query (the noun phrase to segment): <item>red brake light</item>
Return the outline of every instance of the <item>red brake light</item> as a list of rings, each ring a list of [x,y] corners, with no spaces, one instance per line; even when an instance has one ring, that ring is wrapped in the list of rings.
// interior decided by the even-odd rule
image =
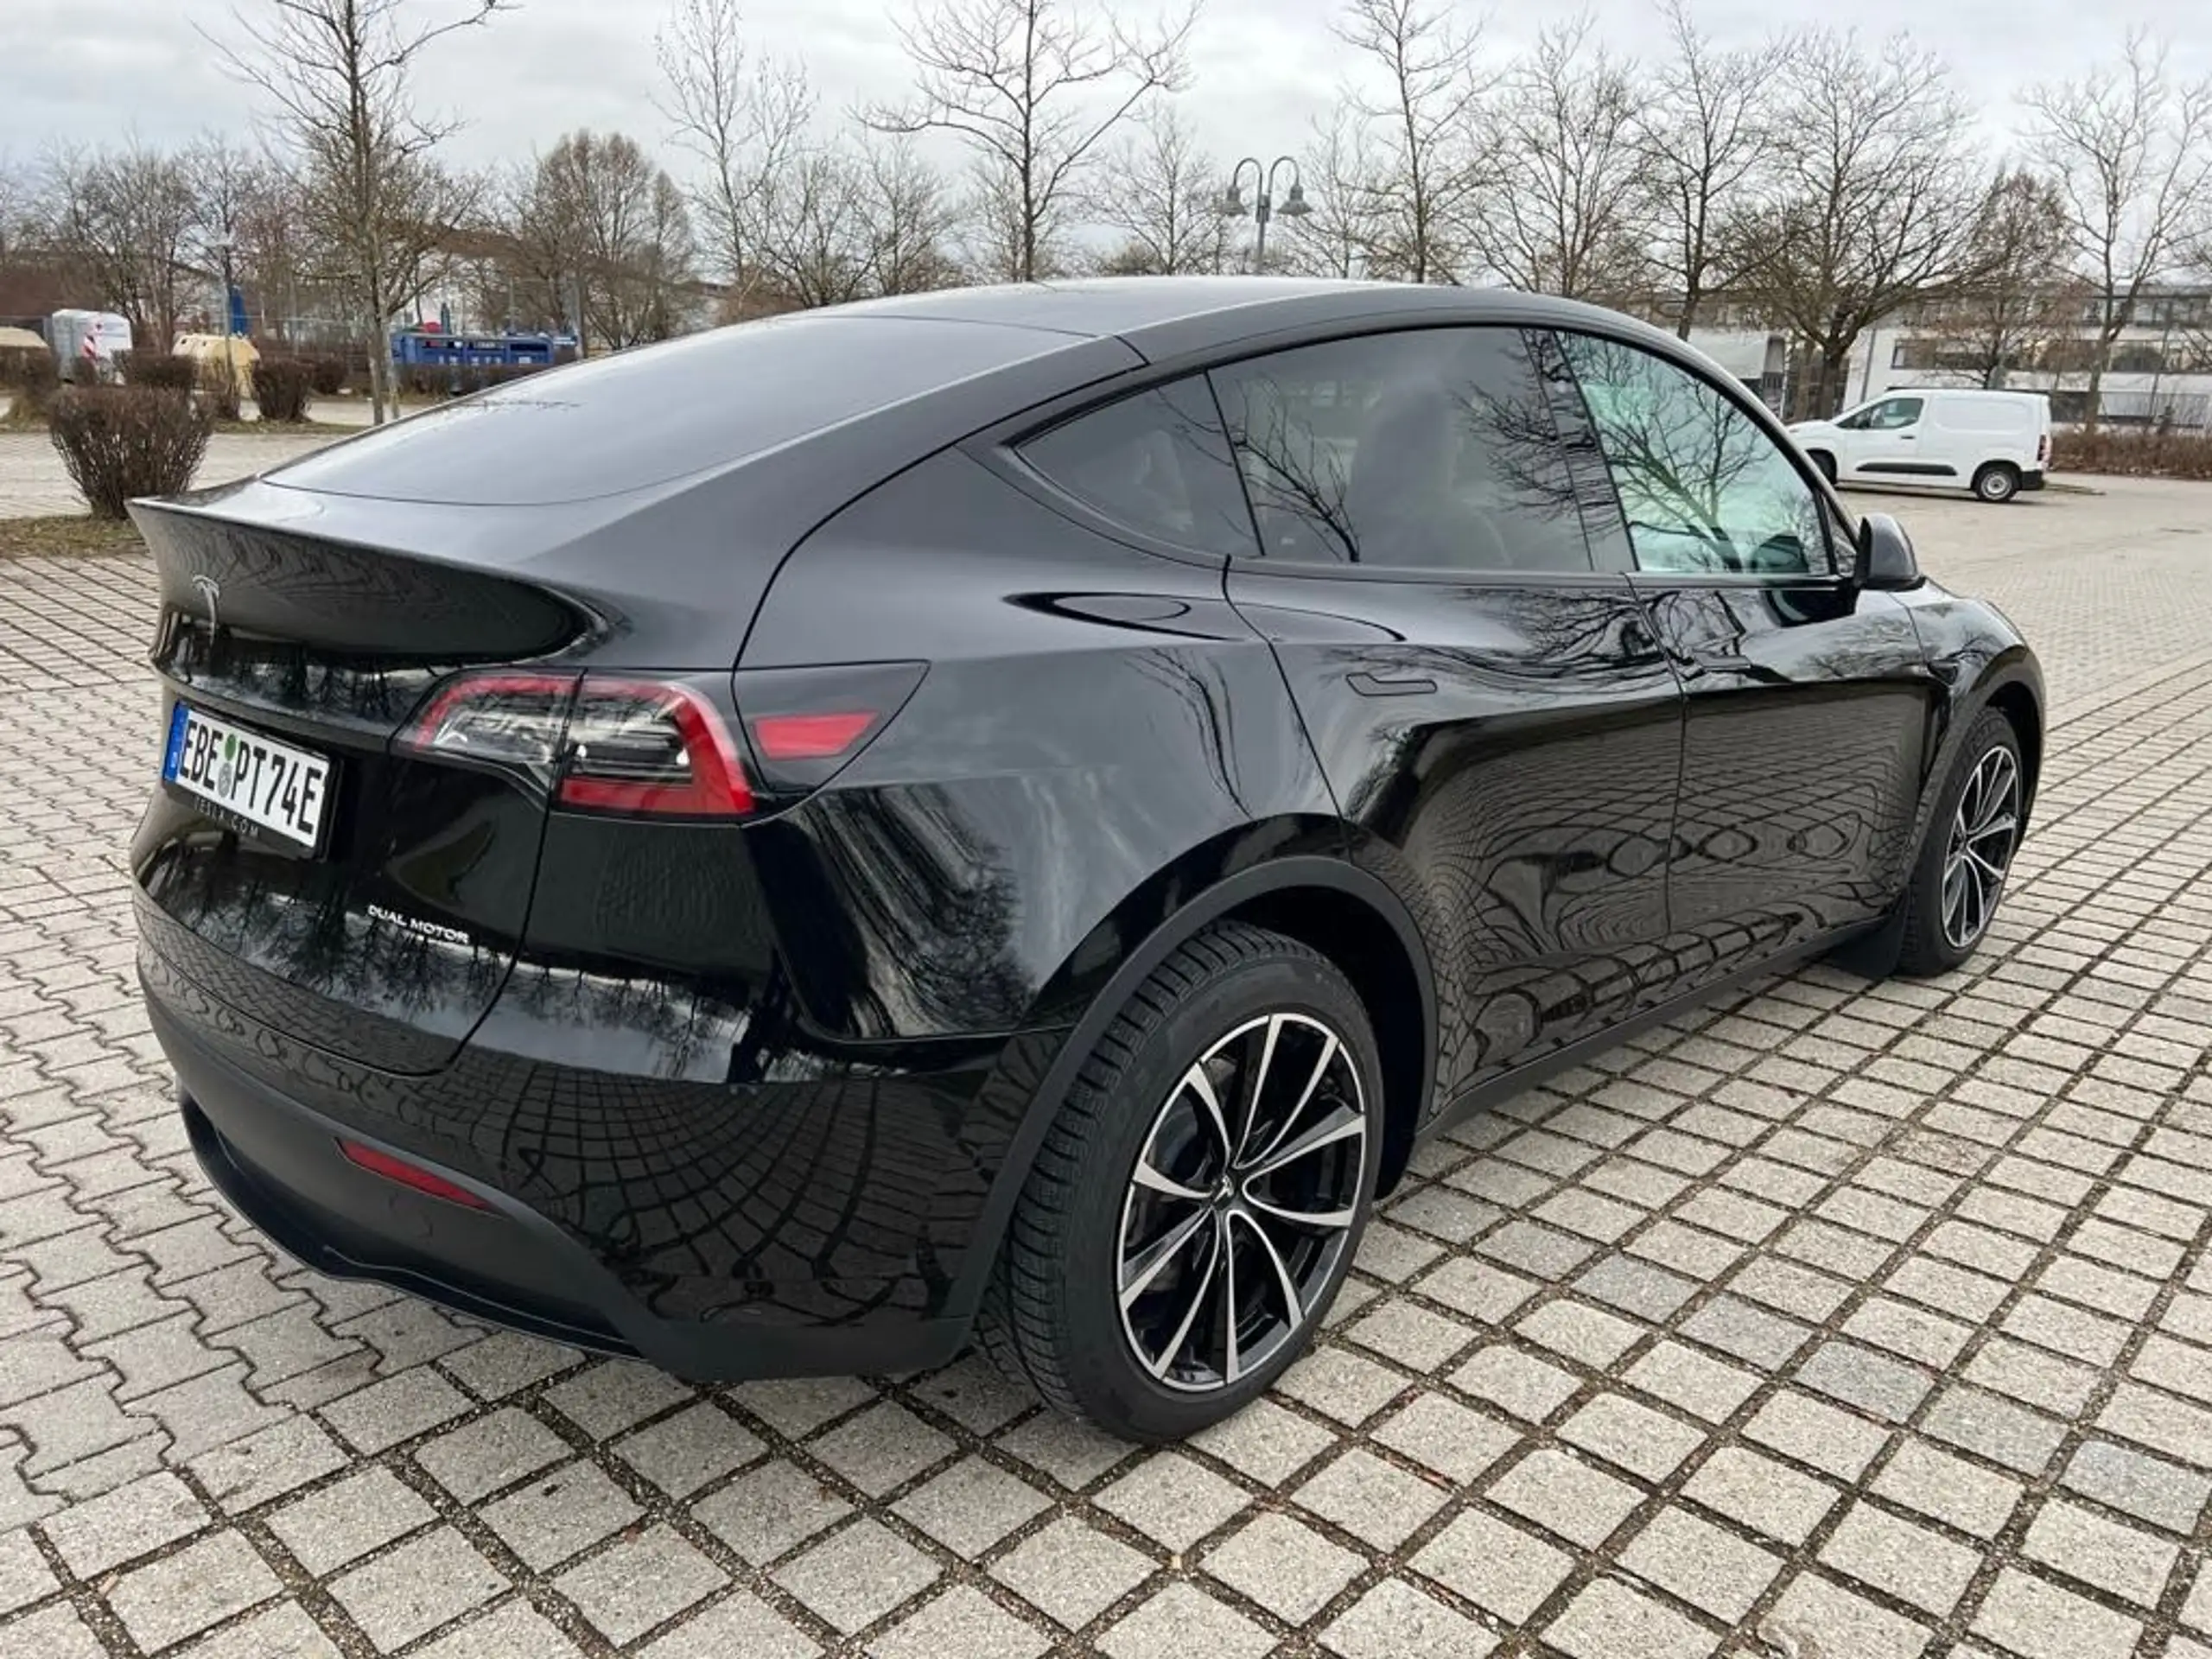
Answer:
[[[588,675],[578,690],[569,718],[556,802],[566,807],[617,813],[720,817],[750,813],[755,804],[728,728],[712,702],[682,683]]]
[[[792,714],[764,716],[752,722],[753,736],[762,760],[780,761],[835,759],[853,747],[877,720],[874,712],[855,711],[828,714]]]
[[[443,1178],[372,1147],[342,1138],[336,1143],[346,1160],[367,1172],[432,1197],[480,1211],[488,1211],[493,1207],[472,1192]]]

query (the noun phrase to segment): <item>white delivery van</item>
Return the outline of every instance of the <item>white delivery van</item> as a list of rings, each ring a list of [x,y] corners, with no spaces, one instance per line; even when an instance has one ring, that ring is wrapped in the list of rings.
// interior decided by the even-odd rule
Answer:
[[[2051,422],[2047,395],[2032,392],[1929,388],[1892,390],[1829,421],[1797,423],[1789,431],[1816,466],[1833,480],[1965,488],[1988,502],[2006,502],[2018,491],[2042,489],[2050,454]]]

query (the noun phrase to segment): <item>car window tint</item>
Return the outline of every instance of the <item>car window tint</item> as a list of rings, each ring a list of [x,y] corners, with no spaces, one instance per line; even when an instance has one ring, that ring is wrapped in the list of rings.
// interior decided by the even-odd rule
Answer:
[[[1637,346],[1589,335],[1569,334],[1561,336],[1619,493],[1638,569],[1675,573],[1825,574],[1830,569],[1821,513],[1815,492],[1776,441],[1717,386]]]
[[[1214,371],[1214,385],[1268,560],[1421,570],[1586,572],[1593,568],[1568,467],[1522,335],[1502,327],[1420,330],[1361,337],[1274,353]]]
[[[1252,523],[1210,394],[1202,378],[1192,378],[1128,397],[1062,423],[1020,445],[1019,453],[1039,473],[1102,514],[1147,536],[1211,553],[1242,556],[1253,550]]]

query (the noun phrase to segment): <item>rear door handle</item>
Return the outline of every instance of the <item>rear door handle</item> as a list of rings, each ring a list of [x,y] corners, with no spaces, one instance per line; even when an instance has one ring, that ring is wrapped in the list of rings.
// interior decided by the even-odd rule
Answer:
[[[1348,675],[1348,684],[1359,695],[1374,697],[1384,697],[1432,694],[1438,690],[1437,683],[1432,678],[1419,676],[1382,677],[1363,671]]]

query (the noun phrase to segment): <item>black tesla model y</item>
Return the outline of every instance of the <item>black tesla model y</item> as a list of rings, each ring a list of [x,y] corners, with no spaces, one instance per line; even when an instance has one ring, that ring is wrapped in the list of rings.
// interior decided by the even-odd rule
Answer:
[[[1986,936],[2034,794],[2044,719],[2036,660],[2001,614],[1923,579],[1896,523],[1850,513],[1754,398],[1676,340],[1612,314],[1540,298],[1433,288],[1236,279],[1135,279],[925,295],[752,323],[566,369],[442,408],[223,490],[135,507],[161,578],[162,772],[132,849],[148,1006],[210,1179],[280,1246],[327,1272],[393,1284],[472,1315],[705,1378],[931,1367],[976,1340],[1059,1408],[1141,1440],[1184,1435],[1252,1400],[1303,1350],[1417,1142],[1637,1025],[1796,958],[1847,947],[1866,972],[1946,970]]]

